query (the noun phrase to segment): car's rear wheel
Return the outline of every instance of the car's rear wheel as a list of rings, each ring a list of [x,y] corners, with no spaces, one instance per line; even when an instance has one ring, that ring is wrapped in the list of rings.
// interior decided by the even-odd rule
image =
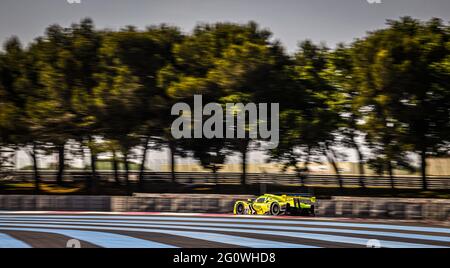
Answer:
[[[310,211],[309,215],[311,216],[315,216],[315,208],[313,204],[310,209]]]
[[[300,215],[303,216],[315,216],[315,211],[313,205],[311,208],[305,209],[301,209],[300,211]]]
[[[278,203],[272,203],[271,208],[270,206],[270,211],[271,215],[275,215],[275,216],[280,214],[281,211],[280,206]]]
[[[237,203],[236,210],[236,214],[241,215],[243,215],[245,210],[244,205],[245,204],[240,203],[238,205]]]
[[[292,210],[289,203],[287,205],[286,203],[286,208],[284,214],[285,215],[292,215]]]

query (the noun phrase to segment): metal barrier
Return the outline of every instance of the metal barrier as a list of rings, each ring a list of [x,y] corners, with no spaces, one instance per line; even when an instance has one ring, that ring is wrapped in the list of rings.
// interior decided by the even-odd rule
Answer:
[[[102,211],[125,212],[174,212],[197,213],[232,213],[235,201],[255,197],[250,195],[228,195],[206,194],[136,194],[132,196],[57,196],[35,195],[0,195],[0,211]],[[316,207],[316,215],[320,217],[341,217],[358,218],[424,220],[428,222],[433,221],[450,222],[450,201],[445,199],[376,198],[346,197],[332,197],[332,199],[317,200]]]
[[[315,187],[340,187],[339,180],[336,175],[325,175],[311,174],[301,177],[295,174],[277,173],[248,173],[246,179],[246,184],[271,184]],[[240,185],[242,173],[231,173],[225,172],[216,174],[205,172],[177,172],[175,175],[176,179],[176,183],[190,185],[226,184],[231,185]],[[341,175],[341,181],[344,187],[360,187],[361,179],[366,188],[391,188],[392,184],[391,179],[385,176],[369,175],[362,178],[357,175]],[[417,176],[395,176],[393,179],[394,187],[400,189],[422,189],[422,178]],[[172,176],[170,172],[153,172],[145,171],[143,180],[147,183],[172,183]],[[33,177],[33,171],[0,172],[0,181],[1,178],[13,181],[32,181]],[[429,189],[450,189],[450,176],[428,176],[427,181]],[[91,178],[91,173],[88,171],[81,171],[67,170],[64,176],[64,181],[85,181]],[[41,170],[40,175],[42,182],[54,182],[56,178],[56,171]],[[100,180],[109,181],[114,181],[114,171],[98,171],[97,174]],[[129,177],[131,181],[137,181],[139,176],[139,171],[129,171]],[[120,178],[123,179],[125,172],[119,171]]]

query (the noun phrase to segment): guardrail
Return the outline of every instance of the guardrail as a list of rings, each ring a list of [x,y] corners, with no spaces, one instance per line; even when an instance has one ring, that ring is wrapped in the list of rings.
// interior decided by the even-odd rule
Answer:
[[[125,212],[173,212],[196,213],[232,213],[235,200],[244,200],[255,197],[251,195],[184,194],[137,194],[133,196],[57,196],[35,195],[0,195],[0,210],[7,211],[102,211]],[[332,199],[319,199],[316,204],[316,216],[325,217],[337,217],[412,220],[450,222],[450,200],[442,199],[383,198],[333,197]]]
[[[340,187],[339,178],[335,175],[326,175],[310,174],[306,176],[299,176],[295,174],[277,173],[247,173],[246,184],[271,184],[316,187]],[[242,173],[237,173],[223,172],[215,174],[206,172],[176,172],[176,183],[190,185],[225,184],[240,185]],[[341,180],[343,187],[360,187],[360,179],[366,187],[371,188],[391,188],[392,184],[391,179],[385,176],[369,175],[362,178],[357,175],[342,175]],[[415,176],[395,176],[393,180],[395,188],[404,189],[422,189],[422,181],[421,177]],[[149,183],[172,183],[172,176],[170,172],[152,172],[146,171],[144,174],[144,182]],[[0,178],[15,181],[33,181],[33,171],[14,171],[12,172],[0,172]],[[429,176],[427,179],[428,189],[450,189],[450,176]],[[91,173],[87,171],[81,171],[67,170],[64,176],[64,181],[84,181],[91,178]],[[40,172],[41,180],[45,182],[53,182],[56,178],[56,171],[50,171],[44,170]],[[100,180],[109,181],[114,181],[114,171],[98,171],[97,174]],[[129,179],[132,181],[137,181],[139,176],[139,171],[129,171]],[[125,172],[119,171],[120,178],[123,180]]]

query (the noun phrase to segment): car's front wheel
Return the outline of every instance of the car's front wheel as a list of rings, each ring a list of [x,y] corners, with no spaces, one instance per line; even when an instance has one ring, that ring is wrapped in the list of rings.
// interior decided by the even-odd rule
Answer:
[[[270,211],[271,215],[275,215],[275,216],[280,214],[281,210],[280,205],[277,203],[272,203],[271,208],[270,206]]]
[[[238,203],[236,207],[236,214],[239,215],[243,215],[245,210],[244,204],[240,203]]]

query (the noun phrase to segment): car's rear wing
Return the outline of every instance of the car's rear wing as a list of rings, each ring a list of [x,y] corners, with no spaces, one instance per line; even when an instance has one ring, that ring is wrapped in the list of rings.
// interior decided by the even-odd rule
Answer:
[[[314,196],[313,194],[309,193],[278,193],[274,194],[277,195],[281,196],[283,195],[287,196],[294,197],[309,198]]]
[[[316,197],[309,193],[279,193],[281,194],[276,194],[282,196],[291,197],[299,200],[308,201],[314,203],[316,202]]]

